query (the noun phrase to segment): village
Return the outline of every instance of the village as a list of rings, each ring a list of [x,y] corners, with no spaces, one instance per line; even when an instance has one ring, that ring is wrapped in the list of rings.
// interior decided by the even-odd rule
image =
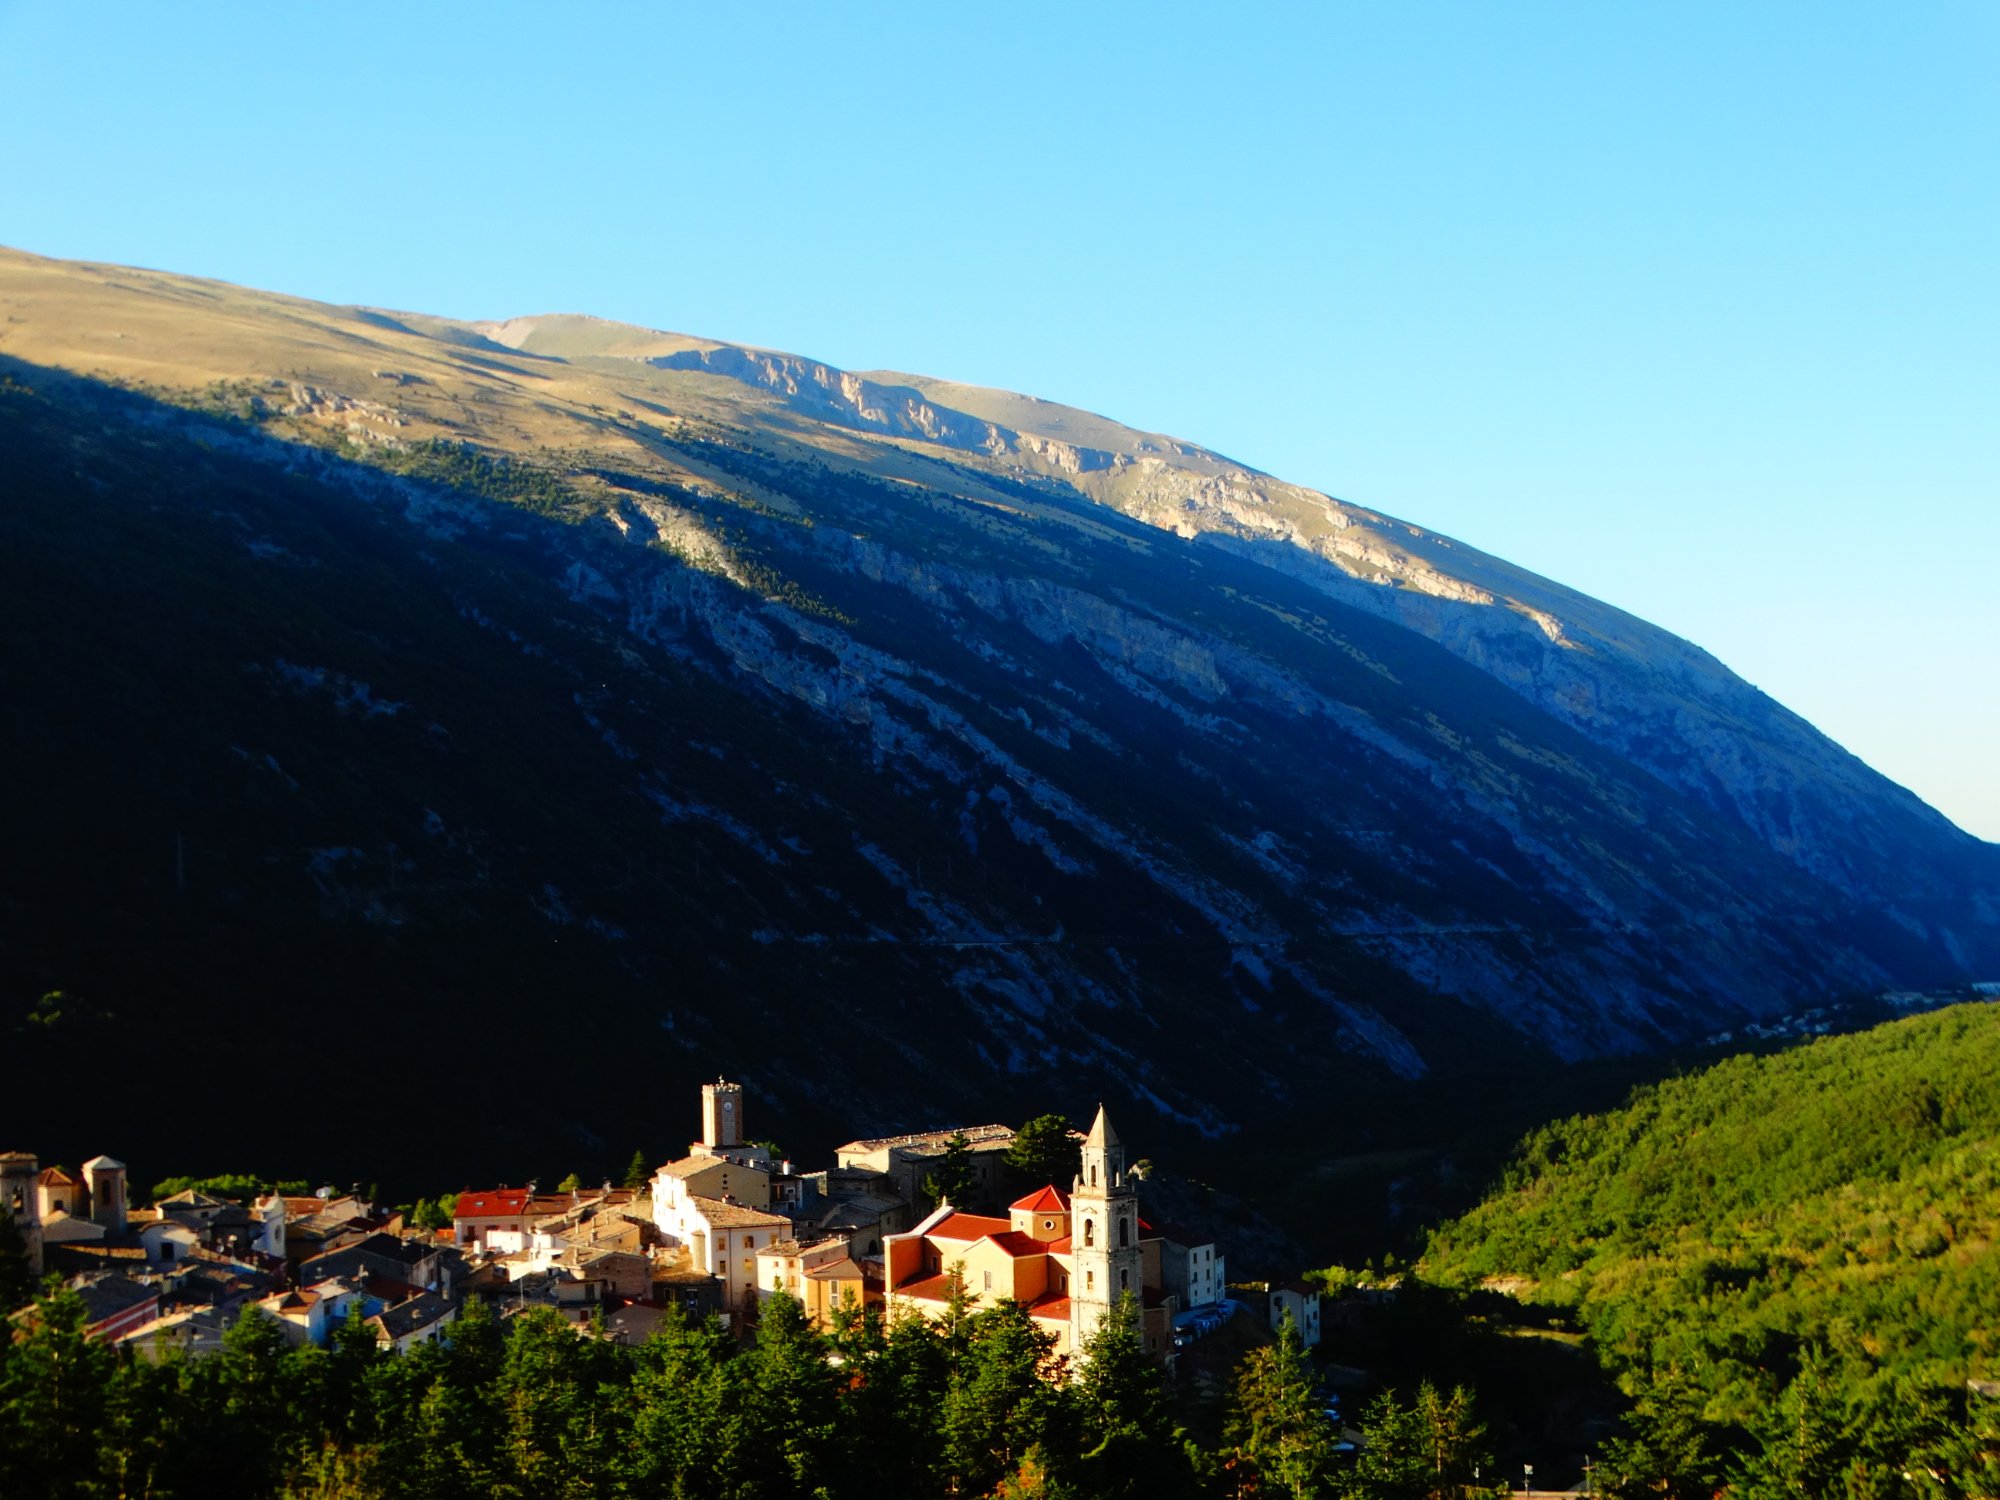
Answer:
[[[274,1320],[291,1343],[322,1345],[350,1318],[361,1317],[381,1345],[401,1351],[440,1337],[474,1299],[503,1317],[549,1307],[587,1336],[641,1345],[674,1309],[746,1337],[773,1297],[793,1297],[821,1330],[873,1306],[887,1319],[942,1316],[952,1304],[1020,1303],[1063,1360],[1076,1354],[1122,1298],[1134,1300],[1145,1350],[1169,1375],[1194,1341],[1239,1317],[1274,1331],[1289,1318],[1306,1346],[1320,1341],[1320,1293],[1305,1283],[1230,1285],[1223,1248],[1208,1236],[1149,1221],[1141,1205],[1142,1178],[1101,1105],[1087,1133],[1064,1132],[1069,1182],[1022,1183],[1015,1129],[992,1123],[851,1141],[835,1149],[833,1165],[805,1171],[749,1136],[744,1086],[719,1079],[700,1088],[700,1136],[641,1185],[543,1191],[534,1183],[460,1192],[449,1225],[427,1228],[354,1192],[221,1196],[190,1188],[135,1209],[125,1163],[100,1154],[74,1174],[23,1151],[0,1154],[0,1213],[18,1232],[34,1276],[59,1276],[83,1300],[90,1337],[142,1359],[211,1352],[251,1309]]]

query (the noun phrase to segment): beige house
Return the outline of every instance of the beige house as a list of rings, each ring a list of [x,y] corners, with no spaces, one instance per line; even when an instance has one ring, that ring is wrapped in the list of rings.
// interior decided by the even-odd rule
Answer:
[[[1003,1180],[1005,1153],[1013,1143],[1015,1132],[1005,1125],[988,1124],[853,1141],[835,1149],[839,1168],[882,1174],[893,1191],[911,1204],[925,1198],[924,1181],[932,1173],[954,1137],[963,1134],[968,1144],[967,1164],[972,1171],[975,1197],[984,1197]]]
[[[747,1309],[755,1304],[758,1285],[757,1253],[790,1235],[791,1222],[782,1216],[723,1200],[694,1197],[688,1199],[686,1211],[676,1222],[685,1232],[685,1238],[669,1242],[686,1246],[694,1269],[706,1272],[720,1281],[723,1305],[728,1310]]]
[[[656,1172],[652,1183],[656,1223],[664,1205],[670,1213],[676,1203],[688,1197],[730,1198],[762,1209],[770,1205],[770,1171],[725,1157],[693,1155],[662,1166]]]
[[[761,1299],[781,1291],[799,1300],[815,1325],[824,1330],[832,1327],[834,1314],[848,1301],[856,1308],[884,1300],[880,1260],[857,1259],[849,1242],[837,1238],[806,1246],[785,1238],[758,1252],[758,1286]]]

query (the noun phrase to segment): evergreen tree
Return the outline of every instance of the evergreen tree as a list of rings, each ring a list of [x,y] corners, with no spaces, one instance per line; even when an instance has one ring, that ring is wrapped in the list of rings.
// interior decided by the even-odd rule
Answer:
[[[1051,1184],[1066,1192],[1078,1174],[1080,1162],[1080,1143],[1072,1136],[1069,1122],[1060,1115],[1044,1114],[1028,1121],[1018,1130],[1003,1159],[1022,1186],[1028,1188]]]
[[[37,1299],[26,1331],[20,1334],[0,1370],[0,1495],[34,1496],[39,1500],[81,1500],[96,1493],[100,1440],[105,1429],[112,1360],[109,1351],[86,1336],[84,1303],[75,1292],[57,1287]]]
[[[377,1451],[367,1448],[353,1449],[327,1444],[307,1457],[288,1477],[277,1495],[277,1500],[383,1500],[391,1492],[386,1483],[387,1471],[381,1463]]]
[[[502,1492],[504,1441],[501,1408],[494,1392],[505,1355],[500,1325],[482,1301],[469,1302],[441,1340],[423,1343],[406,1355],[381,1359],[370,1368],[367,1379],[368,1396],[379,1425],[381,1472],[396,1475],[398,1490],[410,1500],[480,1500]]]
[[[627,1167],[622,1186],[635,1192],[644,1191],[651,1183],[653,1172],[646,1153],[641,1149],[635,1151]]]
[[[603,1389],[615,1354],[598,1338],[581,1336],[552,1308],[534,1308],[509,1322],[505,1353],[495,1391],[504,1424],[503,1471],[523,1494],[554,1497],[591,1495],[621,1446],[624,1406]]]
[[[747,1357],[746,1452],[754,1475],[762,1479],[769,1494],[811,1495],[820,1492],[835,1471],[834,1439],[839,1429],[836,1380],[826,1358],[827,1348],[797,1299],[781,1291],[773,1293],[761,1310],[754,1348]]]
[[[581,1178],[574,1172],[570,1172],[557,1184],[557,1192],[569,1194],[579,1191],[581,1187]]]
[[[366,1321],[362,1301],[357,1297],[329,1338],[324,1361],[324,1427],[329,1436],[339,1440],[375,1442],[378,1434],[371,1376],[378,1365],[388,1357],[375,1328]]]
[[[300,1377],[309,1369],[305,1357],[296,1357],[276,1320],[252,1306],[245,1309],[223,1337],[220,1353],[191,1362],[190,1372],[196,1417],[207,1437],[197,1447],[204,1448],[211,1478],[209,1493],[219,1496],[264,1496],[275,1487],[306,1432],[310,1402]]]
[[[107,1395],[105,1426],[100,1442],[100,1472],[106,1493],[117,1497],[200,1493],[198,1458],[190,1430],[186,1381],[188,1362],[177,1355],[155,1363],[139,1358],[116,1367]],[[0,1494],[14,1493],[0,1480]]]
[[[1434,1500],[1459,1495],[1472,1484],[1476,1471],[1491,1464],[1491,1453],[1484,1447],[1485,1427],[1474,1415],[1472,1394],[1465,1386],[1455,1386],[1447,1396],[1428,1381],[1421,1382],[1412,1410],[1430,1476],[1426,1493]]]
[[[956,1132],[946,1141],[944,1150],[931,1173],[924,1178],[923,1189],[933,1205],[949,1201],[954,1207],[965,1207],[975,1181],[970,1159],[970,1142],[963,1132]]]
[[[848,1428],[851,1449],[869,1466],[874,1491],[889,1495],[937,1493],[945,1485],[945,1447],[939,1417],[952,1381],[954,1354],[945,1326],[911,1312],[886,1325],[873,1306],[855,1318],[837,1323],[834,1342],[855,1380],[842,1402],[841,1418]],[[961,1321],[970,1315],[961,1304]]]
[[[1822,1349],[1809,1345],[1802,1352],[1799,1370],[1778,1401],[1759,1415],[1751,1430],[1758,1447],[1742,1461],[1733,1489],[1748,1500],[1821,1500],[1839,1491],[1853,1454],[1841,1406],[1835,1393],[1832,1362]]]
[[[1598,1472],[1600,1490],[1610,1500],[1707,1500],[1719,1486],[1723,1467],[1714,1434],[1704,1419],[1704,1399],[1700,1384],[1678,1361],[1652,1373],[1626,1419],[1631,1436],[1606,1443]]]
[[[1325,1493],[1336,1439],[1332,1426],[1316,1398],[1313,1377],[1295,1324],[1288,1314],[1282,1322],[1276,1344],[1250,1351],[1238,1369],[1232,1406],[1225,1423],[1225,1440],[1230,1449],[1229,1465],[1239,1476],[1257,1482],[1264,1492],[1305,1500]]]
[[[1034,1446],[1057,1450],[1065,1446],[1063,1390],[1052,1379],[1057,1373],[1054,1336],[1037,1327],[1022,1304],[1008,1299],[971,1315],[966,1324],[967,1348],[946,1392],[942,1415],[946,1466],[960,1493],[985,1493],[1011,1472]]]
[[[690,1324],[677,1309],[670,1309],[656,1334],[639,1350],[633,1377],[633,1441],[627,1467],[629,1486],[636,1495],[702,1500],[731,1493],[742,1446],[740,1373],[735,1368],[734,1343],[714,1319]]]
[[[19,1226],[5,1208],[0,1208],[0,1318],[25,1306],[35,1298],[36,1280],[28,1255],[26,1240]]]
[[[1430,1430],[1418,1403],[1403,1407],[1393,1391],[1383,1391],[1372,1401],[1361,1416],[1362,1450],[1353,1473],[1353,1492],[1370,1500],[1425,1500],[1434,1493],[1436,1474]]]
[[[1145,1354],[1140,1330],[1141,1312],[1138,1301],[1128,1291],[1086,1340],[1072,1387],[1080,1429],[1077,1472],[1081,1489],[1104,1500],[1127,1496],[1168,1497],[1193,1493],[1195,1472],[1187,1456],[1185,1435],[1176,1424],[1158,1366]]]

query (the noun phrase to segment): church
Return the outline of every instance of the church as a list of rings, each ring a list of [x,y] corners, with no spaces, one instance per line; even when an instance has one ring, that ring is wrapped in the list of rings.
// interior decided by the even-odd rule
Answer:
[[[1058,1356],[1077,1353],[1121,1297],[1130,1294],[1140,1303],[1142,1343],[1155,1360],[1172,1364],[1172,1321],[1179,1300],[1166,1288],[1163,1266],[1164,1239],[1141,1217],[1136,1182],[1127,1169],[1123,1148],[1101,1105],[1081,1149],[1080,1171],[1067,1193],[1051,1184],[1013,1202],[1004,1217],[965,1213],[945,1202],[909,1231],[884,1237],[886,1311],[891,1318],[908,1311],[934,1318],[942,1316],[958,1276],[973,1307],[1004,1297],[1023,1303],[1038,1326],[1055,1335]]]

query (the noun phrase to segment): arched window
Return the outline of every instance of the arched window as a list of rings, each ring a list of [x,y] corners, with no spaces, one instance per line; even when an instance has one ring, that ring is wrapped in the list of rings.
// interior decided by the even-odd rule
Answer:
[[[1119,1274],[1120,1288],[1121,1292],[1129,1289],[1129,1273],[1126,1269],[1121,1269]]]
[[[1098,1184],[1098,1169],[1094,1162],[1091,1167],[1091,1185],[1094,1189]]]
[[[1129,1247],[1130,1241],[1130,1221],[1122,1215],[1119,1220],[1119,1243],[1121,1248]]]
[[[1086,1218],[1084,1222],[1084,1243],[1086,1247],[1094,1246],[1094,1220]]]

